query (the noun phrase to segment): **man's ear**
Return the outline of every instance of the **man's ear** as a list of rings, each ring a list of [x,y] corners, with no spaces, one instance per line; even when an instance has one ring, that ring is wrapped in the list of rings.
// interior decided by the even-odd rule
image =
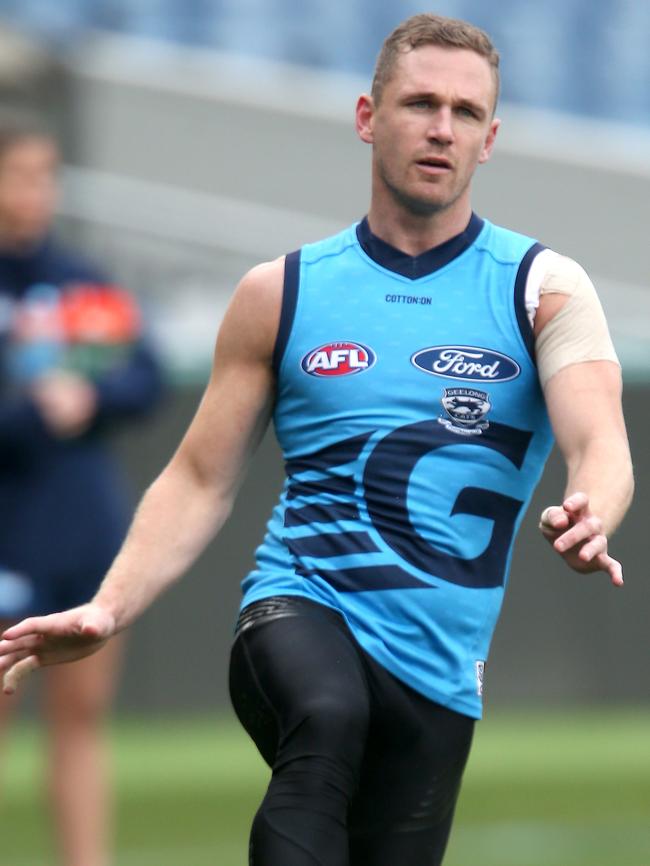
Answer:
[[[373,133],[373,124],[375,109],[373,98],[367,94],[362,94],[357,101],[355,119],[355,126],[358,136],[363,142],[372,144],[374,140]]]
[[[497,133],[501,123],[500,119],[495,118],[492,121],[482,150],[478,160],[479,165],[488,161],[492,153]]]

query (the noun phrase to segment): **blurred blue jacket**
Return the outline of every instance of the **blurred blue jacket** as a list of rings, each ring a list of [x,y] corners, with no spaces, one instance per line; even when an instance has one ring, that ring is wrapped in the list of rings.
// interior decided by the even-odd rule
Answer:
[[[132,511],[131,494],[117,462],[106,444],[106,431],[120,421],[136,418],[152,408],[162,394],[162,375],[156,356],[143,340],[135,342],[121,363],[104,371],[94,382],[98,400],[96,416],[88,431],[77,437],[61,439],[49,431],[27,389],[18,387],[12,379],[9,362],[11,310],[36,286],[46,284],[64,291],[76,283],[107,284],[105,276],[93,266],[49,237],[27,254],[0,252],[0,440],[0,570],[26,575],[40,584],[67,576],[78,576],[96,582],[110,564],[123,539]]]

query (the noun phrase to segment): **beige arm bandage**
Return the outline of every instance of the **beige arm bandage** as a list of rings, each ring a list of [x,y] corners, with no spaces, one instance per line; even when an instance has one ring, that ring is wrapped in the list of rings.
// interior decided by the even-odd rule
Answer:
[[[619,363],[609,332],[605,316],[594,286],[583,268],[571,259],[546,250],[538,257],[544,266],[539,285],[539,297],[553,293],[565,295],[569,298],[559,312],[550,319],[534,341],[540,382],[543,387],[556,372],[569,365],[588,361],[603,360]]]

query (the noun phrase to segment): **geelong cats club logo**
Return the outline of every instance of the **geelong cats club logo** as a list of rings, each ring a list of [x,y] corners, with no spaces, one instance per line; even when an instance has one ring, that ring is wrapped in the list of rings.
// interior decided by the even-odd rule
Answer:
[[[435,346],[420,350],[411,357],[411,362],[419,369],[429,374],[457,380],[479,382],[483,381],[496,382],[505,382],[518,377],[521,371],[519,365],[512,359],[498,352],[478,347],[462,346]]]
[[[308,352],[301,361],[301,367],[308,374],[320,377],[345,376],[360,373],[372,367],[376,359],[374,351],[368,347],[355,342],[345,341],[324,344]]]
[[[441,415],[437,421],[452,432],[464,436],[473,436],[480,435],[489,426],[489,422],[484,419],[491,406],[489,395],[485,392],[467,388],[451,388],[445,389],[441,401],[447,417]]]

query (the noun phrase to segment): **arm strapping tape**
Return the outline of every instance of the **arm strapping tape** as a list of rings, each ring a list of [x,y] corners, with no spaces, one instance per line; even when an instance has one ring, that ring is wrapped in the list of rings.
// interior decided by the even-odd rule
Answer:
[[[560,310],[544,327],[535,340],[535,348],[540,381],[543,387],[553,375],[566,366],[587,361],[604,360],[619,364],[601,304],[593,284],[582,267],[573,260],[546,249],[536,259],[530,272],[526,294],[526,303],[529,314],[533,317],[541,296],[552,293],[566,295],[568,300]]]

